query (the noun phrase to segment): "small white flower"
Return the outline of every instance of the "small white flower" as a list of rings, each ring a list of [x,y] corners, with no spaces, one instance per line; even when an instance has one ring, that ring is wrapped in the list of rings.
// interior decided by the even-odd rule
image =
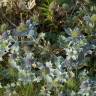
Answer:
[[[15,83],[11,83],[11,87],[15,87]]]
[[[13,95],[17,95],[17,92],[15,90],[11,93],[13,93]]]
[[[92,28],[94,28],[94,24],[90,23],[89,22],[89,26]]]
[[[77,58],[77,56],[73,55],[72,58],[74,60],[78,59]]]
[[[33,81],[36,81],[37,83],[41,81],[42,78],[40,77],[35,78]]]
[[[20,86],[20,82],[17,82],[16,85],[19,86]]]
[[[68,61],[70,59],[76,60],[78,57],[78,55],[77,50],[76,50],[73,48],[67,48],[66,49],[65,48],[67,57]]]
[[[0,84],[0,88],[2,88],[1,82]]]
[[[39,35],[39,39],[44,39],[45,35],[45,33],[40,33]]]
[[[4,58],[0,57],[0,61],[3,61],[3,59]]]
[[[77,54],[77,51],[75,50],[73,50],[73,54]]]
[[[50,60],[49,62],[46,62],[46,67],[51,68],[52,68],[52,64]]]

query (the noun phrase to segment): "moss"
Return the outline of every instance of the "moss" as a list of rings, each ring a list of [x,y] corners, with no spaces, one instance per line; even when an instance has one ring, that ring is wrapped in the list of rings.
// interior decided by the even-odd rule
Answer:
[[[79,81],[75,80],[77,79],[71,78],[73,79],[70,79],[66,82],[68,89],[76,91],[79,89]]]

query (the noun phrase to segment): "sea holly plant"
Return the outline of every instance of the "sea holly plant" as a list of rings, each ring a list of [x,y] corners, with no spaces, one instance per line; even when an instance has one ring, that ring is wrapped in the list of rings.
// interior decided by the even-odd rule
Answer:
[[[3,87],[5,91],[4,94],[24,94],[19,91],[23,91],[26,90],[25,92],[26,96],[30,96],[30,94],[36,94],[35,92],[38,92],[38,95],[45,96],[46,93],[49,96],[52,94],[53,96],[55,95],[57,96],[61,94],[65,94],[70,96],[74,96],[82,94],[93,94],[95,85],[93,86],[90,85],[89,89],[82,89],[82,84],[85,80],[89,79],[88,75],[91,69],[90,70],[84,69],[84,72],[81,67],[81,70],[79,66],[83,66],[85,62],[84,66],[90,68],[90,65],[85,65],[87,62],[87,54],[93,54],[93,50],[96,50],[96,43],[93,39],[93,41],[89,43],[85,36],[81,33],[81,31],[78,27],[74,29],[73,30],[69,28],[65,29],[67,36],[63,35],[65,34],[60,34],[57,41],[55,45],[56,46],[62,49],[63,47],[63,51],[65,51],[66,52],[62,54],[64,55],[65,53],[65,57],[58,53],[58,51],[55,55],[54,52],[50,52],[50,45],[51,44],[47,45],[49,41],[45,40],[46,33],[37,34],[36,31],[36,27],[37,26],[33,25],[37,23],[32,23],[30,20],[26,22],[27,30],[23,32],[18,32],[18,30],[14,33],[16,34],[11,34],[9,31],[2,34],[1,39],[1,44],[0,49],[2,53],[1,56],[1,63],[5,60],[4,55],[5,57],[7,53],[8,55],[8,59],[7,63],[10,64],[6,67],[4,69],[2,64],[0,68],[2,74],[0,76],[2,76],[1,83],[1,90]],[[22,37],[23,36],[27,37],[20,41],[21,40],[15,37],[19,35],[18,34]],[[34,86],[39,86],[34,92],[30,91],[31,89],[29,88],[34,88]],[[30,40],[32,39],[34,43],[30,44],[28,40]],[[29,39],[25,42],[28,42],[24,44],[24,42],[27,38],[28,37]],[[6,72],[5,76],[4,77],[3,72]],[[4,83],[6,79],[9,82]],[[47,54],[49,58],[44,56]],[[78,73],[82,71],[82,74]],[[37,49],[37,52],[33,52],[36,51]],[[37,56],[40,55],[41,57]],[[23,35],[21,34],[24,33]],[[80,79],[79,77],[80,74]],[[81,88],[80,90],[78,89]]]
[[[33,55],[37,56],[35,52],[31,50],[27,51],[26,50],[30,49],[28,45],[24,46],[27,47],[24,49],[22,49],[21,45],[17,39],[17,41],[13,38],[14,36],[9,35],[6,40],[3,42],[1,48],[7,49],[8,45],[12,46],[8,48],[11,49],[7,52],[11,52],[9,54],[9,59],[10,67],[13,69],[10,69],[10,74],[5,74],[12,78],[14,78],[13,82],[12,80],[6,85],[4,85],[5,90],[6,89],[5,95],[7,91],[10,94],[18,94],[18,87],[19,89],[23,83],[23,86],[25,86],[29,88],[30,88],[35,85],[34,84],[34,82],[36,87],[39,84],[40,89],[36,89],[39,94],[44,96],[46,94],[50,96],[51,94],[55,95],[64,94],[70,95],[74,94],[74,96],[78,94],[79,95],[81,91],[80,89],[79,91],[79,85],[81,89],[81,87],[79,79],[82,80],[84,78],[82,73],[81,79],[77,77],[77,78],[74,76],[78,75],[74,72],[78,72],[77,71],[73,71],[74,68],[80,70],[78,69],[78,65],[79,59],[81,60],[81,61],[79,65],[82,64],[83,60],[81,59],[80,58],[87,58],[85,57],[80,57],[80,53],[85,51],[86,52],[81,55],[84,56],[88,53],[85,53],[91,50],[91,48],[95,49],[95,42],[92,43],[88,45],[88,42],[86,38],[85,38],[82,33],[81,35],[79,30],[78,28],[73,30],[66,29],[66,31],[68,30],[70,34],[68,34],[69,36],[67,37],[61,34],[58,38],[58,40],[57,44],[61,44],[59,46],[59,48],[64,48],[66,55],[66,57],[65,58],[61,56],[56,56],[55,54],[51,54],[52,53],[48,52],[49,49],[47,49],[44,52],[45,48],[43,46],[47,47],[49,48],[49,47],[45,45],[39,44],[41,42],[38,40],[42,39],[45,40],[44,33],[40,34],[42,35],[36,35],[38,36],[34,38],[34,44],[32,44],[34,51],[35,43],[41,52],[37,54],[37,55],[41,53],[42,53],[41,55],[42,57],[37,57],[39,58],[38,59]],[[48,54],[50,54],[50,57],[48,60],[43,61],[43,55],[47,53]],[[72,35],[72,31],[74,33],[78,32],[79,35]],[[5,41],[9,41],[14,43],[11,45],[7,42],[7,44]],[[90,93],[86,93],[88,90],[86,89],[87,91],[84,91],[84,94],[92,94]],[[25,94],[27,94],[26,96],[29,94],[32,94],[31,92],[29,93],[26,92]],[[88,73],[86,70],[85,75],[89,74]],[[17,72],[16,75],[14,71],[18,71]],[[31,32],[35,32],[37,30],[35,30]],[[13,88],[16,91],[12,91]],[[33,84],[29,86],[28,84],[32,84],[31,83]],[[40,58],[42,58],[42,60],[39,59]],[[28,90],[29,92],[29,89],[25,89]],[[34,30],[32,28],[30,29]],[[31,34],[34,35],[34,34],[35,33]],[[45,44],[47,42],[46,40]],[[3,87],[3,86],[1,83],[2,87]],[[51,86],[48,85],[52,84],[51,85]],[[36,61],[39,60],[41,61]],[[31,27],[33,26],[29,26]],[[42,43],[44,43],[43,41]],[[52,59],[53,57],[53,61]],[[13,70],[14,68],[15,70]],[[79,75],[79,73],[77,74]],[[67,91],[66,89],[67,87]],[[34,94],[36,93],[32,93]],[[42,49],[44,50],[41,50]],[[9,71],[9,68],[8,69]],[[9,79],[10,81],[10,78]],[[86,81],[86,78],[85,79]],[[20,89],[22,91],[23,89],[22,90]]]
[[[86,9],[82,2],[87,2],[88,5],[88,1],[81,1],[77,0],[76,5],[75,5],[76,9],[72,6],[73,7],[67,10],[72,10],[72,13],[69,11],[65,14],[67,18],[66,23],[64,27],[61,32],[57,32],[59,29],[55,32],[45,32],[44,31],[40,32],[41,22],[36,23],[38,22],[33,21],[30,19],[23,21],[17,26],[16,27],[11,29],[6,27],[5,24],[0,26],[3,31],[0,35],[0,95],[3,96],[95,96],[96,94],[96,40],[96,15],[90,12],[93,10],[86,12],[87,8]],[[54,20],[50,17],[54,15],[52,14],[47,13],[50,12],[50,8],[54,2],[52,1],[54,0],[46,0],[48,1],[43,4],[42,3],[44,9],[41,10],[46,12],[42,15],[44,15],[46,19],[50,20]],[[60,7],[68,7],[68,2],[70,2],[70,0],[66,1],[67,0],[61,0],[61,3],[57,4],[58,6],[57,14],[58,12],[58,8],[63,9]],[[74,22],[68,21],[67,21],[69,17],[67,16],[74,17],[74,14],[77,18],[73,19]],[[81,12],[81,6],[80,8],[78,7],[82,5],[82,9],[84,6],[84,13],[80,14],[79,12]],[[75,1],[73,0],[72,0],[73,5]],[[61,16],[62,14],[61,10],[60,12]],[[78,20],[75,22],[75,19]],[[67,24],[69,24],[70,22],[70,25],[66,25]]]

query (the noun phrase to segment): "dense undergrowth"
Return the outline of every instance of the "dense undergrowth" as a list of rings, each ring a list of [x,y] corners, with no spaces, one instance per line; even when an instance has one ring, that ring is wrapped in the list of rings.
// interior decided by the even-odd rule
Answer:
[[[1,0],[0,3],[0,96],[96,96],[96,0]]]

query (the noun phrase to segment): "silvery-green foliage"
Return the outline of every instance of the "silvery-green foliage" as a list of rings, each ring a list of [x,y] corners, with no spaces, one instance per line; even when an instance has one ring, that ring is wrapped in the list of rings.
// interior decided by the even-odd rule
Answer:
[[[0,41],[0,61],[4,61],[3,57],[7,52],[8,54],[8,62],[9,66],[14,70],[9,74],[9,71],[5,69],[0,70],[0,76],[3,76],[3,78],[10,81],[10,83],[2,86],[2,81],[1,84],[1,89],[3,86],[6,90],[5,94],[8,93],[13,93],[6,89],[11,89],[11,88],[15,89],[16,85],[21,86],[21,85],[25,86],[28,84],[35,83],[36,85],[41,84],[39,87],[40,87],[40,92],[38,93],[42,96],[51,96],[51,94],[58,94],[58,96],[66,96],[66,94],[69,96],[77,96],[81,95],[94,96],[96,87],[96,81],[91,78],[89,78],[89,70],[85,69],[80,71],[80,74],[78,70],[79,69],[79,65],[86,64],[88,60],[87,55],[92,55],[94,49],[95,51],[96,49],[96,40],[92,40],[91,42],[88,41],[85,36],[81,33],[81,29],[77,27],[73,28],[67,28],[65,29],[66,37],[64,34],[60,34],[55,38],[59,39],[55,42],[55,46],[64,50],[66,52],[62,54],[67,56],[63,57],[61,53],[58,55],[50,52],[51,46],[50,41],[45,40],[46,33],[43,32],[39,34],[37,34],[37,26],[38,24],[29,20],[27,22],[26,20],[26,25],[28,28],[26,32],[18,32],[15,30],[13,31],[16,31],[11,34],[12,33],[6,33],[6,32],[1,36]],[[12,74],[15,69],[16,71],[17,76],[14,76],[16,81],[11,81]],[[23,37],[24,35],[30,41],[22,40],[20,41],[17,37],[19,36]],[[87,23],[90,18],[85,16],[84,19]],[[75,79],[77,79],[79,84],[78,85]],[[29,43],[32,40],[31,47]],[[79,88],[75,87],[79,85]]]
[[[64,62],[64,58],[61,56],[56,57],[54,58],[54,62],[56,66],[56,68],[60,69],[62,65]]]
[[[59,47],[62,48],[65,46],[66,46],[66,41],[67,41],[65,37],[65,36],[60,35],[58,39],[57,44],[59,44]]]
[[[80,86],[80,91],[79,89],[78,95],[82,95],[80,94],[85,95],[91,96],[90,95],[94,96],[95,91],[96,89],[95,90],[96,86],[96,82],[93,80],[88,79],[84,81],[83,81]],[[93,86],[93,84],[94,84],[94,85]]]

